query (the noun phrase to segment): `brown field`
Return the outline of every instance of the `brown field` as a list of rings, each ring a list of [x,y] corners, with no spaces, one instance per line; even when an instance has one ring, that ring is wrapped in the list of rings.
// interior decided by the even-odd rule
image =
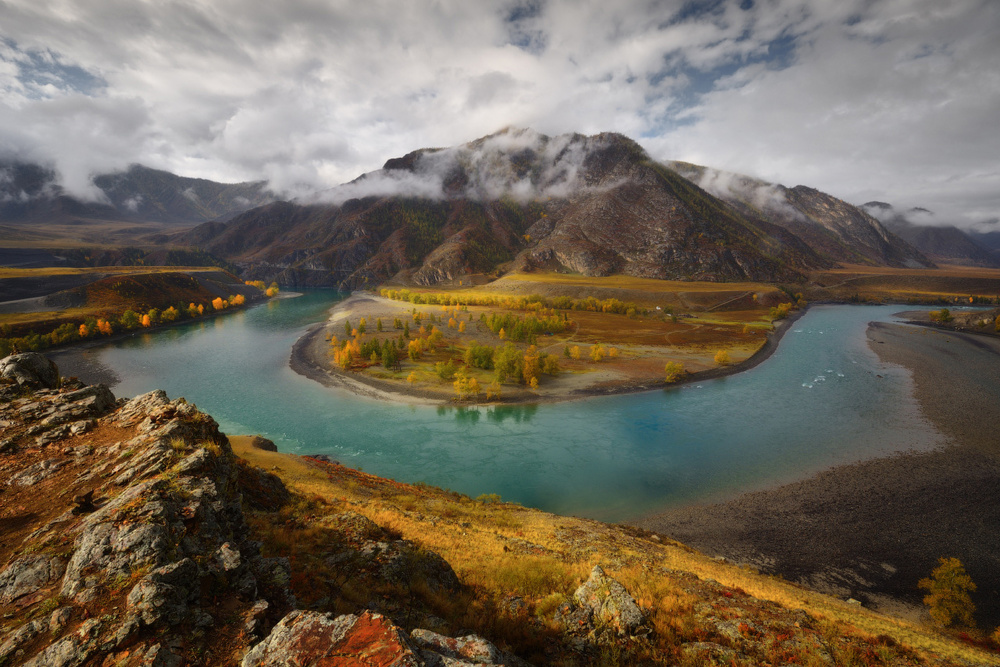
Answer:
[[[960,302],[971,297],[994,299],[1000,298],[1000,269],[954,266],[945,265],[937,269],[903,269],[884,267],[869,267],[851,266],[814,273],[810,277],[811,284],[803,290],[811,299],[847,300],[854,298],[866,301],[937,303],[942,302]]]

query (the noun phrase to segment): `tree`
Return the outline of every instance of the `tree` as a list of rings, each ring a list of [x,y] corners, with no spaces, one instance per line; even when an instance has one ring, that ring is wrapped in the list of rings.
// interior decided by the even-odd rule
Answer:
[[[152,320],[149,314],[144,314],[141,319],[141,323],[143,327],[148,328],[152,326]]]
[[[574,345],[570,349],[570,357],[575,360],[579,360],[581,355],[581,351],[579,346]]]
[[[216,297],[212,302],[213,308],[218,311],[222,310],[228,306],[228,303],[220,297]]]
[[[376,323],[376,328],[378,332],[382,332],[383,330],[383,324],[381,318],[377,318]]]
[[[590,347],[590,357],[594,362],[598,362],[602,361],[605,355],[605,351],[602,345],[598,343]]]
[[[344,321],[344,325],[345,335],[348,337],[352,336],[353,327],[350,323],[349,319]]]
[[[155,325],[160,323],[161,316],[161,312],[156,308],[152,308],[147,313],[150,321],[150,325]]]
[[[685,372],[683,364],[675,361],[671,361],[666,364],[665,369],[665,382],[670,383],[675,382],[681,378]]]
[[[513,343],[507,342],[503,347],[499,347],[495,350],[493,360],[496,381],[502,383],[510,379],[519,382],[522,376],[523,356]]]
[[[943,557],[939,559],[939,566],[933,570],[930,577],[922,579],[917,583],[919,587],[928,591],[923,601],[928,606],[931,617],[943,626],[958,625],[970,628],[976,626],[973,617],[975,609],[969,594],[977,589],[958,558],[947,558]]]
[[[500,383],[495,380],[489,384],[486,389],[486,396],[487,400],[498,399],[502,398],[502,392]]]
[[[727,350],[719,350],[715,355],[714,359],[716,364],[720,366],[725,366],[730,364],[731,360],[729,354]]]
[[[103,319],[97,319],[96,324],[99,332],[105,335],[112,335],[113,331],[111,323],[107,320]]]
[[[180,313],[175,307],[171,306],[165,310],[160,314],[160,320],[167,323],[175,321],[179,317]]]
[[[245,304],[245,298],[243,294],[239,294],[230,297],[229,301],[231,305],[239,306]]]
[[[464,321],[460,321],[458,325],[458,329],[459,333],[464,333],[466,330],[466,322]]]
[[[133,329],[139,326],[141,319],[137,313],[131,310],[127,310],[121,315],[120,322],[125,329]]]
[[[383,346],[381,358],[383,366],[388,370],[400,371],[400,365],[397,351],[395,346],[391,344],[388,344]]]
[[[362,317],[359,322],[357,329],[360,334],[365,334],[366,332],[367,323],[366,319]]]

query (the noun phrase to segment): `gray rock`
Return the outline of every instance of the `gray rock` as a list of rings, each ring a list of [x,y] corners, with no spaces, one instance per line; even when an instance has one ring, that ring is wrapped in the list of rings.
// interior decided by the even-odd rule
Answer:
[[[153,625],[162,620],[169,625],[175,625],[186,619],[189,615],[191,598],[196,595],[199,587],[198,566],[190,559],[184,559],[178,562],[154,570],[141,579],[127,596],[128,611],[136,613],[145,625]]]
[[[6,604],[20,597],[36,592],[61,576],[64,570],[64,564],[60,559],[49,555],[28,555],[16,559],[0,573],[0,604]]]
[[[250,447],[255,449],[273,452],[277,452],[278,450],[274,442],[268,439],[258,435],[256,435],[251,437],[249,443]]]
[[[24,663],[23,667],[76,667],[85,663],[95,651],[97,644],[97,640],[101,627],[101,621],[97,619],[88,619],[75,632],[49,646],[30,660]]]
[[[422,649],[437,653],[444,657],[475,664],[499,665],[505,662],[505,655],[498,648],[488,641],[476,635],[470,635],[457,638],[452,638],[423,629],[415,629],[411,634],[411,638],[416,645]]]
[[[155,644],[149,648],[143,656],[141,664],[145,667],[180,667],[183,663],[182,657],[177,655],[161,644]]]
[[[118,410],[114,417],[117,422],[123,426],[130,425],[140,421],[146,418],[148,414],[156,408],[166,405],[170,402],[166,394],[163,390],[155,390],[136,397],[130,400]]]
[[[69,622],[72,616],[72,607],[66,606],[58,608],[51,613],[49,620],[49,624],[50,632],[54,635],[59,635]]]
[[[22,647],[29,643],[36,637],[48,629],[47,621],[43,619],[38,619],[25,623],[7,637],[3,644],[0,644],[0,663],[6,662],[8,658],[17,654]]]
[[[32,465],[13,476],[9,480],[9,485],[26,486],[32,486],[36,484],[50,476],[67,463],[66,461],[59,461],[55,459],[49,459]]]
[[[35,389],[42,388],[53,389],[58,388],[60,380],[58,369],[54,362],[41,354],[31,352],[20,354],[12,355],[0,360],[0,378],[11,380],[22,387]]]
[[[634,599],[620,583],[605,574],[600,565],[595,565],[588,580],[574,592],[574,600],[582,607],[588,607],[592,610],[596,624],[613,627],[621,634],[634,635],[644,622],[644,617]]]

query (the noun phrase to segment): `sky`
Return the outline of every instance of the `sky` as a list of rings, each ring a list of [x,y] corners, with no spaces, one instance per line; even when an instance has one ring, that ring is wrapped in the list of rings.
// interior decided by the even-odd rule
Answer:
[[[282,0],[0,0],[0,157],[54,165],[66,189],[79,196],[95,197],[91,177],[138,163],[184,175],[229,182],[266,179],[275,190],[292,197],[342,184],[416,148],[453,146],[513,125],[549,134],[620,132],[638,141],[655,159],[688,161],[788,185],[807,184],[856,204],[877,200],[934,211],[929,221],[1000,230],[1000,206],[1000,3],[996,0],[437,0]]]

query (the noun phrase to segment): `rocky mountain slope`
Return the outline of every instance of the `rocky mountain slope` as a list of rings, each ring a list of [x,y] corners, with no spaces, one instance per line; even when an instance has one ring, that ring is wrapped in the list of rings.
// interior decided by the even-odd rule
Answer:
[[[279,203],[247,212],[225,225],[209,222],[182,239],[248,268],[251,275],[292,283],[356,286],[394,280],[423,284],[470,279],[471,274],[494,274],[509,267],[539,267],[597,275],[616,273],[655,278],[780,281],[802,279],[801,271],[831,264],[791,233],[761,216],[750,217],[655,162],[634,142],[618,134],[545,136],[528,130],[510,129],[455,148],[421,150],[386,162],[383,168],[322,195],[328,204],[299,205]]]
[[[791,188],[749,177],[682,162],[670,162],[670,168],[733,206],[751,218],[763,218],[790,231],[823,257],[835,262],[913,268],[933,266],[931,261],[919,250],[887,229],[870,213],[820,191],[801,185]]]
[[[9,223],[43,232],[48,225],[78,218],[86,219],[191,225],[232,215],[263,204],[273,199],[264,182],[224,184],[202,179],[187,178],[137,165],[130,166],[126,171],[95,176],[93,182],[104,201],[85,201],[70,195],[57,183],[56,174],[50,170],[35,164],[8,162],[0,164],[0,223]]]
[[[963,231],[951,225],[917,224],[911,219],[914,215],[926,217],[931,216],[931,212],[924,209],[914,209],[904,212],[885,202],[873,201],[863,204],[861,208],[880,220],[885,227],[918,249],[927,256],[937,262],[967,266],[1000,267],[1000,258]]]
[[[191,404],[156,391],[128,400],[116,400],[108,389],[59,378],[58,369],[41,355],[24,354],[0,361],[0,614],[0,664],[42,666],[111,665],[173,667],[183,665],[391,665],[552,664],[822,664],[943,665],[995,663],[989,653],[845,603],[704,558],[661,537],[633,529],[562,517],[490,501],[476,501],[430,487],[399,484],[318,460],[281,455],[259,437],[245,451],[292,482],[293,486],[237,457],[214,420]]]

